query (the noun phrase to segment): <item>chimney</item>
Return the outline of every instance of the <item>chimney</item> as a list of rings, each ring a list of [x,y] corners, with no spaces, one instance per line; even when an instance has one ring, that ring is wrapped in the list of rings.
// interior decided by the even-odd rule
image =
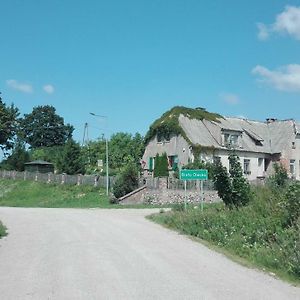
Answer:
[[[278,120],[275,118],[267,118],[266,121],[268,124],[271,123],[275,122]]]

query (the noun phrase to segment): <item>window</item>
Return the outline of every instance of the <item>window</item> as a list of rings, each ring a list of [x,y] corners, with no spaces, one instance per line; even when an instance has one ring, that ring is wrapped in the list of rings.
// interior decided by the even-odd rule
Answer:
[[[296,149],[295,142],[292,142],[292,149]]]
[[[239,138],[239,134],[233,133],[224,133],[224,145],[227,146],[235,147],[238,146]]]
[[[166,133],[162,134],[158,134],[157,137],[157,142],[160,143],[170,142],[170,135],[169,133]]]
[[[213,159],[213,163],[217,163],[221,162],[221,157],[217,156],[214,156]]]
[[[170,170],[171,168],[174,172],[177,168],[178,164],[178,157],[176,156],[168,156],[168,166]]]
[[[244,159],[244,174],[249,175],[251,174],[250,167],[250,159]]]
[[[230,135],[230,144],[234,146],[236,146],[238,143],[238,135]]]
[[[295,175],[295,160],[293,159],[291,160],[290,161],[290,173],[292,176],[293,178]]]
[[[263,162],[263,158],[258,158],[258,166],[261,167]]]

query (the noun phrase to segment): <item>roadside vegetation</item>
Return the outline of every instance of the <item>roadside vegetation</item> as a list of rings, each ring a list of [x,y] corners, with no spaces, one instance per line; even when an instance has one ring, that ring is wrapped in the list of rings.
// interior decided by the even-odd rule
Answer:
[[[3,225],[1,221],[0,222],[0,238],[3,238],[1,237],[6,236],[7,232],[6,231],[6,227]]]
[[[0,179],[0,206],[17,207],[33,207],[56,208],[142,208],[169,207],[169,205],[163,206],[159,205],[155,206],[147,204],[125,205],[111,203],[109,199],[106,195],[105,189],[97,187],[82,185],[79,186],[75,185],[70,185],[50,184],[32,181],[15,180],[5,179]]]
[[[276,166],[276,173],[267,185],[263,187],[256,187],[249,190],[250,198],[246,195],[247,203],[239,200],[235,204],[231,201],[207,206],[203,212],[191,206],[185,211],[181,205],[174,207],[172,211],[150,216],[151,219],[167,227],[188,235],[199,238],[206,241],[221,251],[240,260],[241,259],[248,264],[255,266],[273,273],[280,277],[299,284],[300,280],[300,183],[294,182],[288,184],[283,167]],[[228,188],[228,193],[233,191]],[[232,178],[228,181],[232,183]]]

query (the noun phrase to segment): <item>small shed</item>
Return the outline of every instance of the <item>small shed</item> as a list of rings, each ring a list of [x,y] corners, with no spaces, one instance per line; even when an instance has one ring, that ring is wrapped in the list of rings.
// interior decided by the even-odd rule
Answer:
[[[25,171],[32,172],[47,173],[54,172],[54,166],[52,163],[45,161],[41,160],[38,160],[26,163],[25,164]]]

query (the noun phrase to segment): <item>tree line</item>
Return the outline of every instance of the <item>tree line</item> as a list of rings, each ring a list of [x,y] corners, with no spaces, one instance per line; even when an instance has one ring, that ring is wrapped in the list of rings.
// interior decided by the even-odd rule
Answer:
[[[12,104],[8,105],[3,101],[0,94],[0,147],[3,152],[4,158],[0,164],[0,168],[4,169],[22,171],[24,170],[24,163],[34,160],[44,160],[53,163],[57,172],[72,174],[99,173],[103,172],[103,167],[97,165],[99,161],[106,162],[105,140],[102,137],[95,141],[90,141],[85,146],[81,145],[73,139],[73,135],[74,127],[70,124],[66,124],[63,117],[59,116],[56,111],[55,107],[47,105],[33,107],[32,112],[21,116],[19,109]],[[134,134],[119,132],[112,135],[109,141],[109,169],[110,175],[114,175],[118,173],[129,163],[133,163],[138,167],[139,163],[144,151],[144,138],[138,133]]]

